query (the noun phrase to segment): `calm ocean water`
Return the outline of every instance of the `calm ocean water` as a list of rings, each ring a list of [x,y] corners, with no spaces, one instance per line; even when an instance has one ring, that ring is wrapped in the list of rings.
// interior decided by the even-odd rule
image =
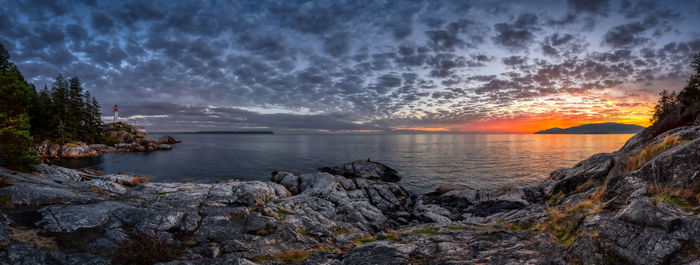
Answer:
[[[319,167],[332,166],[359,159],[369,159],[384,163],[395,169],[404,177],[401,184],[417,191],[427,191],[443,184],[458,183],[481,189],[493,189],[505,186],[528,186],[537,184],[554,169],[571,166],[595,153],[616,151],[633,135],[544,135],[522,134],[421,134],[387,135],[270,135],[172,134],[183,143],[173,145],[174,150],[145,153],[110,153],[97,158],[71,162],[66,166],[77,167],[91,166],[107,173],[127,172],[151,177],[152,181],[167,182],[191,180],[206,182],[236,178],[256,180],[269,180],[271,171],[284,170],[302,173],[310,172]]]

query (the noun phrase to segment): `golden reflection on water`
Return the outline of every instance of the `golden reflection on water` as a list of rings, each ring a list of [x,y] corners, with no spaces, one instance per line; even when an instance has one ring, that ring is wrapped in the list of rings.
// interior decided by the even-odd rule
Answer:
[[[518,187],[535,185],[548,176],[551,171],[564,167],[571,167],[580,161],[596,153],[617,151],[633,134],[611,135],[550,135],[516,134],[425,134],[423,135],[403,135],[397,146],[406,146],[407,150],[395,150],[395,152],[406,152],[420,155],[404,157],[391,162],[399,163],[399,172],[410,175],[405,180],[409,186],[424,187],[434,187],[441,184],[457,183],[483,189],[493,189],[505,186],[514,186]]]

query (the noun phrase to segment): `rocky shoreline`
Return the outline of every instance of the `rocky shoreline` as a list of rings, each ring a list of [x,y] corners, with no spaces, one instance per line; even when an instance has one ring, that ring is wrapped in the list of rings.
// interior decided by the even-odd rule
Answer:
[[[35,146],[38,156],[44,161],[52,159],[74,159],[94,157],[107,153],[114,152],[146,152],[162,150],[172,150],[172,144],[182,142],[168,135],[163,136],[157,140],[153,139],[148,133],[137,130],[131,126],[121,123],[105,125],[105,137],[115,143],[113,145],[97,144],[87,144],[83,142],[74,142],[61,145],[52,141],[46,140]]]
[[[116,264],[120,263],[205,264],[584,264],[699,264],[700,254],[700,126],[678,128],[656,136],[646,130],[630,139],[620,151],[595,155],[571,168],[555,170],[540,186],[521,189],[504,188],[494,191],[475,190],[464,186],[443,186],[428,194],[417,194],[400,186],[397,172],[385,165],[369,161],[357,161],[304,174],[282,171],[274,172],[268,182],[235,180],[209,184],[193,183],[155,183],[130,175],[97,175],[48,165],[39,165],[37,173],[21,173],[0,169],[0,203],[2,210],[0,237],[0,264]],[[674,143],[636,168],[630,168],[630,162],[651,147],[666,143],[672,139]],[[140,262],[127,259],[135,243],[150,242],[138,245]]]

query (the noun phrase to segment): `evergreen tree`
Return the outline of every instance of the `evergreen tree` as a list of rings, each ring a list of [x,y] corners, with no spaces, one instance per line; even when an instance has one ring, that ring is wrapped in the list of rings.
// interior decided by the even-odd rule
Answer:
[[[678,100],[684,108],[690,107],[691,105],[696,104],[700,101],[700,52],[694,56],[694,58],[691,63],[691,66],[695,72],[689,79],[687,85],[681,91],[678,95]]]
[[[89,91],[86,91],[85,96],[85,100],[86,104],[84,108],[84,115],[83,120],[85,124],[85,132],[84,141],[91,143],[96,143],[102,137],[100,137],[103,133],[103,125],[101,119],[101,114],[99,109],[99,105],[96,99],[90,95]]]
[[[56,125],[53,129],[53,137],[58,138],[63,145],[67,138],[70,139],[67,128],[67,122],[66,120],[70,114],[69,109],[69,100],[68,83],[60,73],[56,78],[51,89],[51,108],[55,118]]]
[[[30,164],[36,162],[35,153],[31,146],[32,142],[32,138],[30,134],[30,127],[28,111],[28,107],[31,102],[32,98],[30,87],[15,65],[9,61],[10,57],[8,53],[0,43],[0,96],[0,138],[0,166],[3,166],[19,170],[31,170]]]
[[[32,135],[36,140],[43,140],[50,136],[53,131],[53,128],[55,128],[54,113],[52,112],[53,108],[50,93],[46,85],[42,90],[37,93],[30,108],[31,125]]]
[[[76,75],[75,77],[69,79],[68,102],[68,116],[66,119],[66,132],[70,139],[81,140],[82,138],[87,132],[85,124],[87,107],[86,101],[84,99],[83,89],[79,79]]]

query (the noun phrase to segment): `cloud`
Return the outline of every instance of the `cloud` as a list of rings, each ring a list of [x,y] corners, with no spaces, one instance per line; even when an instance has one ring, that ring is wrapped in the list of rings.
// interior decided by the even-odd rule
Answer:
[[[509,107],[562,93],[578,96],[616,86],[631,90],[650,91],[685,82],[689,57],[700,50],[700,43],[691,26],[697,24],[698,17],[687,16],[688,10],[696,10],[691,4],[661,5],[652,1],[632,1],[614,9],[605,1],[567,1],[564,8],[542,11],[538,5],[526,3],[517,8],[503,3],[450,1],[346,1],[340,0],[305,2],[205,2],[185,1],[157,3],[144,1],[99,2],[89,1],[71,3],[56,1],[39,4],[33,0],[10,1],[0,9],[0,40],[26,77],[41,88],[59,73],[80,76],[89,90],[110,111],[110,105],[128,103],[130,114],[153,127],[176,129],[190,123],[199,128],[267,127],[312,130],[341,130],[444,126],[486,117],[507,115]],[[618,24],[596,25],[599,16],[614,17]]]
[[[608,0],[566,0],[570,8],[577,12],[583,12],[607,16],[607,15],[610,10],[610,5]]]
[[[531,13],[525,13],[520,15],[516,21],[512,23],[499,23],[494,25],[495,30],[500,33],[491,39],[497,44],[505,47],[511,50],[525,50],[529,47],[530,43],[534,41],[535,36],[532,32],[540,29],[537,27],[538,19],[536,15]]]

